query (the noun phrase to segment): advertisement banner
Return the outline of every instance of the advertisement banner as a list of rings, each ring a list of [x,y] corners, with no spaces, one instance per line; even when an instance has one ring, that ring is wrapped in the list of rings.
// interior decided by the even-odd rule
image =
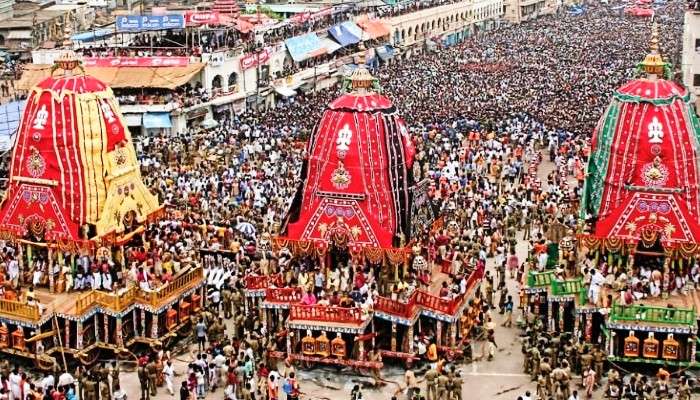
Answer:
[[[272,52],[270,48],[264,48],[259,54],[255,53],[249,53],[241,57],[240,61],[241,65],[241,69],[244,71],[248,69],[253,68],[268,62],[271,56]]]
[[[195,11],[187,11],[185,14],[185,22],[187,26],[209,25],[220,24],[220,16],[218,11],[203,11],[199,12]]]
[[[83,59],[83,65],[86,67],[176,67],[187,66],[189,63],[189,57],[89,57]]]
[[[118,16],[116,19],[116,25],[117,31],[132,31],[155,30],[180,29],[185,28],[185,19],[183,15],[175,14],[171,14],[169,15],[136,15]]]

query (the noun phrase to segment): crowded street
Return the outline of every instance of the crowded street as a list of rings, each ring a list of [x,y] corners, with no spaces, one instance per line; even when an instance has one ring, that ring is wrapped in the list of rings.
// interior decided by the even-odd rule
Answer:
[[[136,96],[115,92],[80,67],[79,57],[113,57],[109,45],[87,47],[58,56],[48,78],[22,95],[3,96],[27,102],[13,149],[4,154],[5,199],[0,212],[0,400],[127,400],[169,399],[281,400],[634,399],[691,399],[695,383],[699,257],[697,151],[700,123],[679,80],[686,1],[655,1],[653,19],[628,14],[623,3],[595,2],[575,12],[562,5],[548,15],[480,31],[450,47],[427,39],[421,51],[366,67],[363,44],[353,70],[329,87],[318,87],[315,68],[313,89],[275,97],[272,108],[256,105],[177,128],[146,129],[136,132],[118,108],[138,109]],[[185,115],[214,96],[199,85],[172,85],[167,101]],[[269,41],[343,21],[346,13],[269,33]],[[454,2],[442,1],[376,12],[380,18],[393,18]],[[136,35],[132,43],[153,47],[153,37]],[[158,41],[188,42],[188,35],[170,34]],[[243,33],[220,40],[238,43],[247,36]]]

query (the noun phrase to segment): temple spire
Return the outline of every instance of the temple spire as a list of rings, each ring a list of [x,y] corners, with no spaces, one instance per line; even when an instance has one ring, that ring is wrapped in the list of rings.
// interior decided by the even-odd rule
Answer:
[[[358,63],[357,67],[349,77],[351,91],[356,92],[363,92],[370,91],[376,82],[376,78],[374,78],[368,70],[365,65],[365,59],[364,54],[362,54]]]
[[[59,57],[54,61],[54,65],[52,69],[52,73],[57,69],[63,70],[64,76],[69,76],[73,74],[73,70],[79,68],[84,74],[84,70],[80,64],[81,63],[77,55],[73,50],[73,43],[71,38],[73,31],[72,21],[67,17],[64,27],[64,39],[61,45],[64,49]]]
[[[641,69],[646,73],[649,79],[655,79],[664,74],[667,64],[663,59],[659,51],[659,35],[657,23],[653,23],[650,44],[650,51],[640,64]]]

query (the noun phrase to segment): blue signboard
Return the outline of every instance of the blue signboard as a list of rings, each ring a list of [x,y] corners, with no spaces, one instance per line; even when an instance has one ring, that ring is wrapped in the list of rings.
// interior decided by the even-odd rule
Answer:
[[[154,30],[183,29],[185,25],[184,15],[172,14],[170,15],[160,15],[156,16],[152,15],[138,15],[118,16],[116,19],[116,27],[118,31],[133,31]]]

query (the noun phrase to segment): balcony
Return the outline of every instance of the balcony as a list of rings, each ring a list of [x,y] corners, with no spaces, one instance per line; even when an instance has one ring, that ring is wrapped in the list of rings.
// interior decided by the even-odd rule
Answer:
[[[188,271],[177,277],[171,282],[153,291],[144,291],[136,286],[132,286],[122,293],[115,293],[93,290],[82,295],[76,300],[75,307],[75,311],[76,315],[82,315],[94,306],[100,306],[116,313],[120,313],[126,310],[130,306],[136,303],[149,306],[155,309],[159,308],[168,301],[180,296],[185,292],[195,287],[201,283],[203,279],[203,269],[199,267]]]
[[[618,304],[614,304],[610,316],[611,321],[629,321],[666,324],[675,325],[683,325],[695,327],[697,323],[695,308],[690,309],[663,307],[636,305],[625,306]]]
[[[289,304],[296,303],[300,302],[302,298],[302,291],[300,287],[286,287],[284,288],[267,288],[265,295],[265,301],[271,303]]]
[[[374,307],[376,311],[406,319],[412,319],[418,313],[424,310],[432,311],[451,316],[454,316],[467,299],[470,294],[472,289],[478,284],[483,277],[484,269],[477,269],[472,272],[467,280],[467,290],[465,295],[452,299],[444,299],[421,290],[417,290],[410,296],[406,302],[395,301],[385,297],[378,297],[375,301]]]
[[[578,279],[565,280],[561,280],[553,279],[551,282],[551,292],[553,296],[567,296],[572,295],[579,296],[579,300],[581,304],[585,304],[587,299],[586,294],[586,287],[583,285],[582,278],[576,278]]]
[[[41,316],[38,305],[30,305],[23,302],[2,299],[0,302],[0,316],[19,319],[31,322],[36,322],[40,320]]]
[[[377,297],[374,306],[375,311],[377,311],[403,318],[412,319],[416,308],[415,298],[417,292],[414,292],[407,301],[408,302],[395,301],[385,297]]]
[[[282,286],[281,283],[283,278],[281,274],[275,275],[250,275],[245,277],[245,290],[260,290],[267,289],[272,283],[276,286]]]
[[[310,306],[297,304],[293,304],[290,309],[289,321],[296,321],[318,322],[324,324],[341,324],[362,325],[366,320],[363,316],[362,309],[357,307],[351,308],[338,307],[334,306],[314,305]]]
[[[553,279],[552,279],[554,275],[554,271],[549,271],[539,272],[529,271],[528,274],[527,285],[530,287],[539,287],[550,286]]]
[[[197,286],[203,279],[203,268],[197,267],[176,278],[171,282],[153,291],[145,291],[141,290],[137,292],[136,301],[141,304],[147,304],[154,308],[158,308],[168,301],[181,295],[188,290]]]

